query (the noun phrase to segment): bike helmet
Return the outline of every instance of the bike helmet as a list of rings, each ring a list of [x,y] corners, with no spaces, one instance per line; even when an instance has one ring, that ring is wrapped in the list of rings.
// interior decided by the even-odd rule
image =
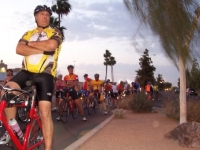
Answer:
[[[41,6],[43,5],[38,5],[34,10],[34,16],[41,11],[47,11],[50,15],[51,17],[52,13],[52,12],[51,8],[45,5]]]
[[[62,74],[59,74],[58,77],[62,77]]]
[[[72,65],[70,65],[66,68],[69,69],[71,68],[74,69],[74,66]]]
[[[96,73],[95,75],[94,73],[94,77],[99,77],[99,74]]]
[[[88,74],[84,74],[84,77],[88,77]]]
[[[108,79],[107,78],[106,83],[110,83],[110,79]]]

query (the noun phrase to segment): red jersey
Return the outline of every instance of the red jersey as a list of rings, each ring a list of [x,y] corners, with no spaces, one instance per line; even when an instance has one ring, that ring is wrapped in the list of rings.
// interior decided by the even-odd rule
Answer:
[[[59,90],[63,88],[63,80],[57,80],[55,86],[56,90]]]
[[[150,92],[151,88],[151,85],[147,84],[145,87],[146,92]]]
[[[78,79],[78,75],[74,74],[68,74],[70,75],[66,75],[64,78],[64,81],[70,83],[68,82],[73,82],[80,81]]]
[[[108,84],[106,85],[104,85],[105,92],[106,91],[111,91],[112,89],[112,85]]]
[[[120,90],[120,92],[124,90],[124,89],[123,85],[120,84],[118,84],[117,88],[119,92]]]
[[[91,80],[93,79],[87,78],[86,79],[83,85],[83,90],[89,90],[89,82],[93,81]]]

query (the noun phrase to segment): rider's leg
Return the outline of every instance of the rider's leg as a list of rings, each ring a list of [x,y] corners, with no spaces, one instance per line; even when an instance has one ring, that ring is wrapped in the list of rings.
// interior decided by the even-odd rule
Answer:
[[[13,108],[5,108],[5,113],[7,121],[9,121],[11,119],[16,117],[16,107],[11,107]],[[14,82],[8,82],[6,86],[10,86],[8,87],[13,88],[21,89],[18,84],[17,84]],[[18,94],[16,92],[12,94]]]
[[[102,92],[100,95],[100,101],[104,110],[104,114],[107,115],[107,110],[105,102],[103,96]]]
[[[84,112],[82,106],[81,101],[78,96],[77,92],[74,90],[75,91],[70,91],[70,95],[74,101],[75,104],[78,109],[79,112],[82,117],[82,120],[85,121],[87,120],[84,115]]]
[[[42,128],[45,144],[45,150],[49,150],[51,149],[53,134],[53,123],[51,113],[51,103],[50,101],[40,100],[39,103],[39,110],[42,124]]]
[[[84,116],[84,112],[82,107],[80,99],[76,99],[75,101],[74,99],[74,102],[79,111],[80,115],[83,116]]]
[[[16,111],[17,113],[16,107],[11,107],[13,108],[5,108],[4,110],[7,121],[9,121],[11,119],[16,117]],[[10,141],[10,137],[8,133],[6,131],[2,137],[0,137],[0,144],[6,144]],[[5,86],[9,86],[11,88],[16,88],[20,89],[19,85],[14,82],[10,82]],[[8,93],[8,98],[10,99],[14,97],[14,95],[12,94],[16,94],[18,93],[10,93],[9,95]],[[4,93],[3,92],[2,90],[1,93],[2,97]],[[1,98],[4,99],[4,98],[5,97]]]

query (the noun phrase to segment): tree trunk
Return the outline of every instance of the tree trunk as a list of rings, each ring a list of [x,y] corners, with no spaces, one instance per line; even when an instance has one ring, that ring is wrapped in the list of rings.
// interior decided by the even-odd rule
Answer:
[[[114,76],[113,69],[113,65],[111,65],[111,70],[112,82],[114,82]]]
[[[107,64],[106,66],[106,70],[105,81],[107,80]]]
[[[184,61],[180,55],[179,58],[179,64],[180,80],[180,94],[179,92],[180,96],[179,95],[180,99],[180,124],[183,123],[187,122],[187,109],[186,105],[187,107],[186,100],[186,74],[185,65]]]
[[[179,63],[180,79],[180,124],[183,123],[187,122],[187,112],[186,95],[186,73],[185,64],[183,59],[180,54],[179,57]],[[192,37],[196,28],[197,28],[199,16],[200,14],[200,8],[199,6],[195,12],[195,14],[196,14],[192,23],[191,28],[187,35],[186,36],[186,41],[184,47],[185,49],[189,51],[189,45]]]

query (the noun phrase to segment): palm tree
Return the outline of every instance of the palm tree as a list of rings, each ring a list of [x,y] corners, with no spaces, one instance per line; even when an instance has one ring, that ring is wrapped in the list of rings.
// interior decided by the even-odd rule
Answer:
[[[142,0],[124,0],[125,4],[131,13],[139,17],[141,22],[143,22],[160,38],[161,44],[163,47],[164,51],[167,55],[174,63],[179,68],[180,76],[180,123],[187,122],[186,99],[186,70],[185,66],[190,62],[191,64],[192,52],[191,46],[197,44],[194,42],[198,37],[200,35],[199,32],[195,32],[195,37],[194,32],[197,27],[199,28],[198,23],[200,12],[199,3],[198,5],[198,0],[150,0],[140,1]],[[192,17],[195,10],[195,15],[194,19],[191,19],[191,15]],[[190,44],[193,41],[194,44]]]
[[[109,65],[111,53],[110,54],[109,50],[106,50],[104,56],[103,54],[104,58],[105,61],[104,64],[106,66],[106,70],[105,81],[107,80],[107,66]]]
[[[56,4],[51,7],[51,8],[54,13],[58,14],[58,19],[59,23],[58,25],[60,28],[61,19],[63,15],[68,15],[69,11],[70,13],[71,7],[71,6],[68,2],[68,0],[56,0]]]
[[[50,26],[54,28],[57,28],[61,33],[64,41],[65,37],[64,34],[64,30],[65,30],[67,29],[63,26],[60,27],[59,24],[60,26],[58,18],[56,18],[52,16],[51,15],[50,22]]]
[[[115,57],[111,56],[109,62],[110,67],[111,65],[111,70],[112,82],[114,82],[114,78],[113,67],[116,63]]]

